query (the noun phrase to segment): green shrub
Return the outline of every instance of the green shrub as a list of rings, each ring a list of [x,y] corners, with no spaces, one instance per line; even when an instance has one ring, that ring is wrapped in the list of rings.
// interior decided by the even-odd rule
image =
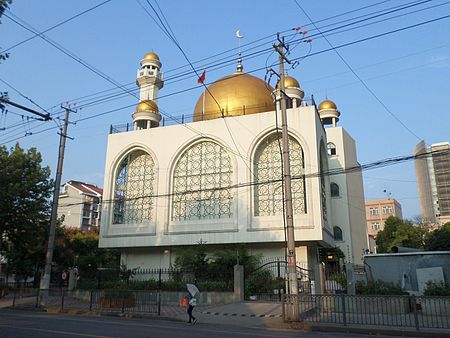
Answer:
[[[424,291],[424,295],[427,296],[450,296],[450,284],[446,284],[445,282],[436,282],[430,281],[426,283],[426,286]]]
[[[252,295],[270,293],[274,289],[278,288],[277,280],[272,275],[271,271],[267,269],[263,269],[265,270],[260,270],[252,273],[251,277],[246,280],[245,287],[245,293],[248,295]]]
[[[403,295],[408,294],[397,284],[392,283],[388,282],[384,282],[379,280],[377,281],[370,281],[366,283],[360,281],[356,282],[356,294],[367,295]]]

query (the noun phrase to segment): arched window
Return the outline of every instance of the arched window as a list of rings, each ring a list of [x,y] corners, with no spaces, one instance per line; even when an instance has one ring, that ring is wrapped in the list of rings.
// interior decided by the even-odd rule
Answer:
[[[330,142],[327,145],[327,151],[329,156],[337,155],[336,154],[336,147],[334,143]]]
[[[115,179],[114,196],[114,207],[113,224],[135,224],[146,223],[152,220],[154,183],[155,179],[155,164],[153,159],[149,154],[142,150],[134,150],[125,156],[125,158],[120,162]]]
[[[337,241],[343,241],[343,236],[342,229],[340,227],[336,226],[334,226],[333,229],[334,240]]]
[[[192,146],[185,151],[176,163],[173,177],[172,220],[177,221],[230,218],[232,217],[232,189],[231,191],[233,167],[230,156],[224,148],[216,143],[209,141],[203,141]]]
[[[281,142],[281,133],[273,133],[264,139],[256,149],[253,168],[253,173],[255,182],[254,195],[254,216],[263,216],[282,215],[283,207],[283,191],[282,180],[283,176],[282,171],[282,160],[280,148]],[[293,138],[289,136],[290,163],[291,165],[292,187],[292,196],[293,210],[294,214],[299,214],[306,213],[306,199],[304,169],[304,155],[301,145]]]
[[[339,186],[335,183],[333,181],[330,185],[331,198],[332,197],[339,197],[340,195]]]

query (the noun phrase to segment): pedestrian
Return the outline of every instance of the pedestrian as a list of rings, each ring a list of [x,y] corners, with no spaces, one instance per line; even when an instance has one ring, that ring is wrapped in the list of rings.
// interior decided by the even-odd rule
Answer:
[[[190,294],[190,291],[187,296],[189,300],[188,305],[187,312],[189,316],[188,324],[189,323],[195,324],[197,321],[197,320],[192,314],[194,308],[197,304],[197,301],[195,297]]]

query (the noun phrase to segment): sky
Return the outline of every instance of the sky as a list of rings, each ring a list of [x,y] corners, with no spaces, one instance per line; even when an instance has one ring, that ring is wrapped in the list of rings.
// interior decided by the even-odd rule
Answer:
[[[156,18],[150,4],[166,19],[180,46],[199,73],[206,67],[206,84],[235,72],[238,41],[235,32],[240,29],[244,70],[263,79],[266,67],[276,63],[276,56],[271,49],[277,32],[281,32],[291,47],[289,57],[300,61],[293,67],[288,67],[288,74],[298,80],[307,97],[314,96],[317,103],[328,97],[336,103],[341,113],[340,123],[357,142],[358,161],[362,164],[393,157],[411,155],[416,144],[423,139],[428,144],[449,141],[450,118],[448,108],[444,107],[450,95],[450,17],[338,48],[339,53],[348,65],[343,62],[302,11],[299,4],[334,47],[450,15],[450,1],[431,0],[343,1],[325,0],[237,1],[126,0],[68,1],[21,1],[15,0],[2,18],[0,29],[0,48],[10,53],[10,58],[0,64],[0,92],[8,91],[10,100],[40,111],[47,111],[54,117],[54,121],[43,122],[20,116],[33,116],[11,106],[9,114],[0,116],[0,144],[12,147],[17,141],[24,148],[35,147],[43,154],[43,164],[50,166],[54,177],[57,160],[59,138],[57,126],[63,116],[62,104],[78,110],[70,117],[69,134],[74,140],[67,140],[62,182],[75,179],[103,186],[106,146],[110,126],[132,122],[131,115],[138,99],[129,92],[136,88],[135,81],[139,62],[147,52],[154,51],[159,55],[166,81],[158,102],[160,109],[172,116],[191,115],[202,91],[183,54],[155,23],[150,14]],[[363,172],[366,199],[396,198],[402,206],[404,217],[411,218],[420,214],[414,162],[408,162]],[[99,6],[45,33],[53,45],[23,27],[41,32],[97,5]],[[311,43],[297,43],[300,36],[294,28],[300,26],[313,39]],[[35,38],[15,46],[31,36]]]

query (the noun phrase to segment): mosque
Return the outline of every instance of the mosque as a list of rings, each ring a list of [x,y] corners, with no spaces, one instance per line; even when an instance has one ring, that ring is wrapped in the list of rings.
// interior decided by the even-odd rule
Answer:
[[[100,231],[100,248],[120,248],[122,262],[130,268],[165,268],[173,264],[177,248],[203,242],[212,246],[244,245],[251,252],[268,258],[285,257],[285,231],[283,223],[282,165],[280,147],[281,115],[279,107],[280,92],[277,85],[275,89],[261,79],[246,73],[239,59],[235,72],[210,84],[197,101],[192,122],[163,126],[158,104],[158,94],[164,84],[161,59],[151,51],[142,58],[137,74],[137,84],[140,89],[140,101],[132,115],[134,127],[131,131],[109,134],[105,170],[103,200],[112,203],[104,203]],[[358,166],[355,141],[343,127],[338,125],[340,113],[335,103],[327,99],[317,106],[313,100],[307,102],[298,81],[289,75],[285,77],[291,166],[296,255],[298,263],[314,270],[319,260],[319,249],[337,246],[345,253],[347,263],[362,264],[362,257],[368,245],[361,171],[320,176],[321,172]]]

